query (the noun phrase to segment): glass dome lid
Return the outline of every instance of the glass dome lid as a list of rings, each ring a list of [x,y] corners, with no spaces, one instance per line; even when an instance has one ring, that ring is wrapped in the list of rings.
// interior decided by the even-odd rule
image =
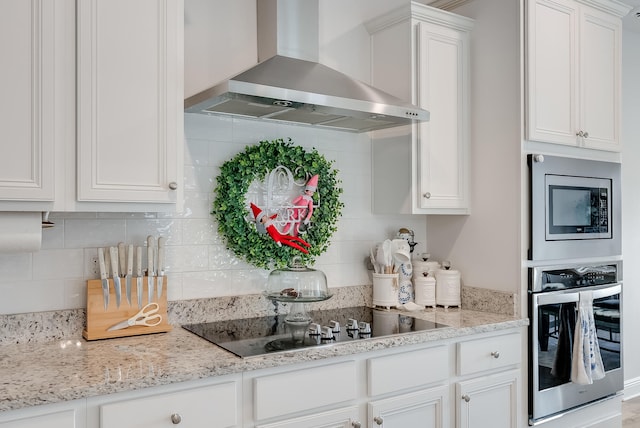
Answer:
[[[270,272],[267,283],[266,292],[268,298],[274,300],[286,302],[300,302],[300,303],[321,301],[329,299],[332,295],[329,292],[325,275],[322,271],[309,268],[304,265],[300,257],[294,257],[291,262],[289,267],[281,269],[276,269]]]

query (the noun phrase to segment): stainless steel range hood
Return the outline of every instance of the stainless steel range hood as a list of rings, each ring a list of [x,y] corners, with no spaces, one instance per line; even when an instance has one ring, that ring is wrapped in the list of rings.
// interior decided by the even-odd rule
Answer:
[[[318,0],[259,0],[258,8],[259,55],[268,59],[230,79],[185,100],[185,111],[194,113],[235,115],[266,120],[282,121],[354,132],[365,132],[429,120],[429,112],[317,62],[318,52]]]

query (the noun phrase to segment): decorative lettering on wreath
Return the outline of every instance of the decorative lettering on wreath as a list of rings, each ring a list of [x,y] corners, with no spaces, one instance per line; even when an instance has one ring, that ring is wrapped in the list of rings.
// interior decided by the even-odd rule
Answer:
[[[307,153],[301,147],[293,145],[290,140],[261,141],[257,146],[248,146],[245,152],[237,155],[221,166],[221,173],[217,178],[216,197],[212,212],[218,220],[218,231],[225,239],[228,248],[247,261],[259,267],[269,268],[285,266],[296,251],[307,263],[313,262],[314,257],[326,251],[343,206],[339,199],[342,189],[338,186],[337,171],[331,168],[333,162],[328,161],[314,149]]]

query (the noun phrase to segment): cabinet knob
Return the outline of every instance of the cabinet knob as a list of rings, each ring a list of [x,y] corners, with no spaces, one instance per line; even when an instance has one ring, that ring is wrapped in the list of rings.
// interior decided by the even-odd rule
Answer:
[[[465,402],[469,402],[471,398],[470,397],[470,396],[466,394],[462,396],[462,398]]]
[[[579,137],[585,138],[585,139],[589,137],[589,133],[581,130],[575,134]]]
[[[171,422],[176,425],[181,423],[181,421],[182,419],[180,414],[176,413],[175,413],[171,415]]]
[[[170,190],[175,190],[179,187],[178,186],[176,182],[170,182],[168,186]]]
[[[496,359],[498,359],[500,357],[500,353],[497,351],[493,351],[492,353],[491,351],[491,356],[495,358]]]
[[[383,423],[383,418],[379,416],[377,416],[373,418],[373,421],[378,425],[382,425]]]
[[[424,198],[429,199],[431,198],[431,193],[429,192],[427,192],[423,194]]]
[[[361,428],[361,423],[357,421],[354,421],[351,423],[353,428]]]

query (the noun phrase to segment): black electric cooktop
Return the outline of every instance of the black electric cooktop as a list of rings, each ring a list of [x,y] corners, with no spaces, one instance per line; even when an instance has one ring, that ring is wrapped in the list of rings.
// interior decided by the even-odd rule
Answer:
[[[243,358],[281,352],[287,352],[315,347],[331,346],[336,344],[413,332],[430,330],[449,326],[430,321],[418,319],[407,315],[362,306],[357,307],[309,311],[312,320],[310,324],[295,325],[285,322],[286,315],[281,315],[184,325],[183,328]]]

